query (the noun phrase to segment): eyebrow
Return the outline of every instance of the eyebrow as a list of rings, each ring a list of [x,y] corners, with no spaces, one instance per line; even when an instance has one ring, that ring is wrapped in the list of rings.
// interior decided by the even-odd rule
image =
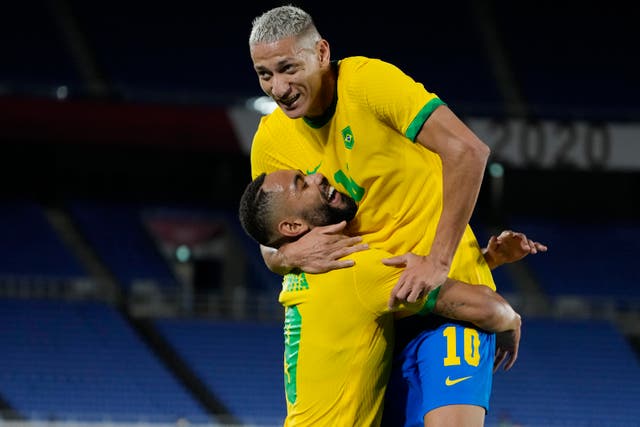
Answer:
[[[279,61],[275,64],[275,70],[279,70],[288,65],[292,65],[293,61],[289,58],[288,57]],[[257,71],[264,71],[269,72],[271,71],[269,67],[262,65],[255,65],[254,68]]]

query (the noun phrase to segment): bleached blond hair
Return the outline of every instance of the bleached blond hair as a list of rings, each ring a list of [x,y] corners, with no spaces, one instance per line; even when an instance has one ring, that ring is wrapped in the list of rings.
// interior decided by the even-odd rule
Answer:
[[[309,41],[310,45],[307,47],[312,47],[321,37],[310,15],[300,8],[291,5],[287,5],[271,9],[254,19],[252,23],[252,27],[249,39],[249,46],[251,47],[257,44],[264,43],[272,43],[292,36]]]

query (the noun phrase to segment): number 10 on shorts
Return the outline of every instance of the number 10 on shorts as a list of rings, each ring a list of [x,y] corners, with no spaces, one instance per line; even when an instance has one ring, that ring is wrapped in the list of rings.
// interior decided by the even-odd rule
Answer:
[[[480,338],[477,330],[470,328],[464,328],[463,337],[463,353],[465,362],[469,365],[474,366],[478,366],[480,362]],[[450,326],[445,328],[442,332],[447,341],[447,353],[443,360],[444,366],[456,366],[461,364],[461,360],[458,351],[457,330],[455,326]]]

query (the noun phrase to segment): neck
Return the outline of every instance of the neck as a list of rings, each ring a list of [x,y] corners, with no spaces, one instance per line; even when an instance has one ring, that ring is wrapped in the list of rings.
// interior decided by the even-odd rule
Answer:
[[[319,94],[319,102],[318,100],[319,109],[308,115],[309,118],[321,117],[332,107],[337,91],[336,92],[337,76],[337,64],[331,63],[331,64],[327,71],[322,76],[321,92]]]

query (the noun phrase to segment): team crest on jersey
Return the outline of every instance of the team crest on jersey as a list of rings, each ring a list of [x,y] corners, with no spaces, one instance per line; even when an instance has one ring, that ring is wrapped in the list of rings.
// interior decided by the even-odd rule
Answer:
[[[351,150],[353,146],[355,141],[354,136],[350,127],[351,126],[348,126],[342,130],[342,134],[344,143],[346,148]]]

